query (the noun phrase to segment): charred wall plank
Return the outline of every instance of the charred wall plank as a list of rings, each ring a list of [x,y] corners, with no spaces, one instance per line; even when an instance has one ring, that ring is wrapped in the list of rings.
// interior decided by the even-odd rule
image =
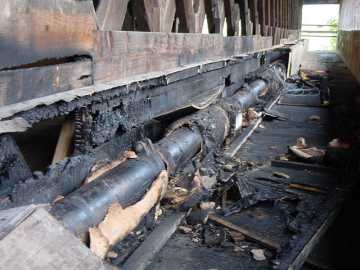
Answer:
[[[94,90],[92,86],[85,88],[66,92],[51,99],[47,98],[12,105],[7,108],[0,108],[0,117],[9,119],[0,122],[13,122],[20,118],[28,127],[45,119],[66,115],[77,108],[88,107],[93,113],[101,112],[105,118],[107,114],[115,119],[121,120],[123,124],[128,123],[134,125],[161,115],[183,108],[188,107],[192,104],[208,98],[209,95],[217,91],[225,82],[225,78],[231,78],[230,86],[236,89],[242,84],[245,75],[259,68],[260,58],[249,56],[243,59],[224,60],[200,65],[196,65],[176,71],[149,77],[138,78],[132,82],[120,81],[114,81],[109,84],[104,83],[96,85]],[[45,103],[48,106],[37,106]],[[251,41],[246,46],[251,47]],[[118,108],[114,112],[112,108]],[[227,65],[229,60],[231,64]],[[62,102],[65,98],[66,102]]]
[[[0,71],[0,106],[16,103],[27,100],[41,97],[66,91],[76,88],[88,86],[93,83],[92,75],[92,61],[88,59],[80,59],[82,60],[66,63],[62,63],[54,65],[16,69],[12,69],[5,71]]]
[[[88,0],[82,1],[76,1],[70,0],[64,1],[50,0],[46,1],[42,0],[2,0],[0,12],[0,69],[15,67],[37,62],[44,59],[54,59],[67,57],[77,55],[89,55],[93,47],[93,31],[97,29],[95,12],[92,1]]]

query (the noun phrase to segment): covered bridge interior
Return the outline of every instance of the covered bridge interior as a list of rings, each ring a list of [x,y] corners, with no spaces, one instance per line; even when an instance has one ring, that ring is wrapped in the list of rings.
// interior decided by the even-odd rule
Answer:
[[[0,269],[185,269],[351,269],[356,265],[360,225],[355,213],[359,204],[360,154],[360,1],[356,0],[1,0],[0,19]],[[336,51],[308,51],[308,41],[301,38],[303,5],[319,5],[340,4]]]

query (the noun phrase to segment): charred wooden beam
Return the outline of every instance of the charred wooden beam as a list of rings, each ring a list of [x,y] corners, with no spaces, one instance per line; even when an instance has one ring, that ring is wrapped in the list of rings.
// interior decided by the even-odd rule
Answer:
[[[90,136],[90,145],[95,147],[113,138],[119,128],[126,131],[138,126],[151,119],[194,104],[200,103],[208,96],[216,92],[227,82],[226,90],[231,93],[242,85],[247,74],[256,70],[260,67],[260,57],[256,55],[234,60],[229,65],[222,61],[196,66],[173,73],[156,77],[150,80],[138,81],[128,84],[111,84],[110,88],[94,93],[90,87],[88,95],[82,93],[83,99],[77,99],[80,93],[76,92],[72,101],[69,98],[69,94],[66,95],[68,102],[59,102],[35,108],[18,114],[29,125],[33,124],[46,119],[68,114],[77,108],[87,107],[89,111],[94,114]],[[262,58],[266,59],[266,63],[279,56],[276,50],[262,53]]]
[[[251,42],[248,37],[237,37],[233,39],[224,39],[218,36],[194,34],[176,34],[154,33],[124,32],[96,32],[98,45],[95,53],[96,58],[92,60],[85,58],[66,59],[68,62],[31,68],[27,68],[4,71],[0,71],[0,105],[7,105],[71,90],[84,87],[95,83],[93,88],[97,88],[96,83],[122,79],[158,71],[163,71],[186,65],[203,62],[211,59],[235,56],[247,52],[271,47],[270,39],[262,37],[253,37]]]
[[[78,55],[89,55],[94,45],[93,32],[97,30],[96,17],[93,5],[93,1],[89,0],[79,1],[60,1],[56,0],[42,1],[20,0],[3,0],[0,12],[0,57],[1,61],[0,65],[0,69],[13,68],[32,63],[36,66],[36,63],[45,59],[54,59],[63,58]]]
[[[48,95],[55,94],[77,88],[85,87],[93,84],[93,64],[91,60],[83,57],[76,57],[74,58],[53,61],[48,64],[45,60],[43,64],[36,67],[10,69],[8,70],[0,71],[0,106],[12,104],[32,99],[43,97]]]

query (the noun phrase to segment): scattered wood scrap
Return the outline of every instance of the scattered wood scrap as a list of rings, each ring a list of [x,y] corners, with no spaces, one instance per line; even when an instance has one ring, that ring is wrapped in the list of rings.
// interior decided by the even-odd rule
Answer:
[[[291,178],[290,177],[290,176],[284,173],[275,171],[274,173],[273,171],[273,176],[280,178],[287,179]]]
[[[321,189],[314,187],[306,185],[299,184],[293,183],[294,184],[289,184],[289,188],[294,189],[296,189],[310,192],[317,193],[326,194],[327,192]]]
[[[259,237],[252,232],[235,224],[224,219],[214,214],[209,214],[209,215],[208,219],[218,224],[228,228],[230,229],[241,233],[247,238],[263,245],[277,252],[281,252],[281,245],[272,241],[272,240]]]
[[[316,115],[313,115],[308,118],[310,120],[308,121],[314,122],[318,122],[316,123],[320,122],[321,119],[320,116]]]
[[[74,128],[73,125],[73,121],[71,120],[67,120],[63,123],[58,140],[53,158],[52,163],[53,164],[64,159],[69,156],[73,135]]]
[[[344,142],[337,138],[329,142],[329,146],[330,148],[339,149],[350,149],[351,147],[350,143]]]
[[[306,143],[305,138],[301,137],[297,139],[297,141],[296,145],[290,146],[289,149],[296,157],[309,161],[318,161],[322,159],[325,155],[326,151],[322,149],[319,149],[315,147],[309,147]]]
[[[252,249],[251,252],[253,256],[253,258],[257,261],[262,261],[266,260],[265,253],[264,255],[264,250],[262,249]]]

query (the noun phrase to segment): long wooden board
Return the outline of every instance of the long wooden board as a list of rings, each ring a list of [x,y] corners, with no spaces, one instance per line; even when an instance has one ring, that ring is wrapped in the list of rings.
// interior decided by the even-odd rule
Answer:
[[[18,67],[27,64],[34,64],[43,59],[55,59],[78,55],[89,55],[93,47],[93,33],[97,28],[96,21],[96,17],[92,1],[88,0],[79,1],[69,0],[1,0],[0,17],[0,69]]]
[[[24,68],[4,71],[0,71],[0,106],[7,105],[27,100],[41,97],[66,91],[76,88],[88,86],[93,83],[92,76],[92,62],[88,59],[83,59],[81,60],[67,63],[45,66],[28,68]]]
[[[95,81],[108,81],[118,79],[122,79],[127,77],[180,67],[187,65],[216,60],[227,58],[245,53],[272,47],[272,37],[253,36],[231,37],[224,37],[221,35],[216,35],[168,33],[134,32],[97,32],[97,42],[94,77]]]
[[[16,222],[16,227],[6,236],[0,242],[0,269],[8,269],[27,270],[31,269],[46,270],[54,269],[79,270],[88,270],[95,269],[104,270],[117,269],[108,265],[95,255],[78,239],[69,232],[44,209],[39,208],[19,224]]]

